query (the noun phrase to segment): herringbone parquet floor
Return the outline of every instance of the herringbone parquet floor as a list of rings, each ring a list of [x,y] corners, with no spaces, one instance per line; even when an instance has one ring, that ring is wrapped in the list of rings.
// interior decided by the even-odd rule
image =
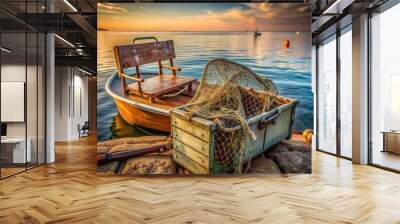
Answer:
[[[351,162],[318,152],[313,153],[313,175],[266,176],[218,177],[211,178],[201,177],[140,178],[121,176],[97,176],[95,172],[95,142],[93,137],[82,141],[57,145],[57,163],[43,166],[19,175],[0,181],[0,223],[158,223],[321,223],[400,223],[400,175],[367,166],[352,165]]]

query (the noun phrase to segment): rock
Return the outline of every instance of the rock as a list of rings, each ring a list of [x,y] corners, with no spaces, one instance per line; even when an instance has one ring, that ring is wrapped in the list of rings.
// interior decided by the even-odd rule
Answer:
[[[190,175],[191,174],[190,171],[189,171],[178,165],[177,164],[178,169],[177,167],[178,172],[176,172],[180,175]]]
[[[276,164],[273,160],[267,158],[262,154],[251,161],[251,167],[248,172],[249,173],[254,173],[273,174],[280,174],[281,172]]]
[[[146,174],[175,174],[177,173],[176,169],[176,165],[171,156],[165,155],[155,154],[151,154],[153,155],[148,155],[132,158],[127,161],[124,167],[121,172],[121,174],[141,175]]]
[[[97,166],[97,173],[106,174],[113,174],[117,173],[120,165],[120,162],[118,161],[115,161],[100,165]]]
[[[311,146],[303,141],[296,141],[292,140],[288,141],[289,140],[284,140],[280,143],[288,147],[291,151],[295,151],[310,152],[311,150]]]
[[[107,153],[110,148],[107,146],[98,146],[97,148],[97,152],[98,154],[102,154]]]
[[[283,173],[311,173],[311,146],[304,141],[292,140],[284,140],[274,146],[269,150],[265,154],[267,158],[272,159]]]
[[[271,159],[275,161],[280,170],[284,173],[311,173],[311,152],[293,151],[286,151],[279,153],[275,153],[271,155]]]
[[[277,144],[272,147],[264,153],[266,157],[271,158],[271,155],[278,153],[290,151],[292,150],[287,146],[289,145],[282,143],[284,142],[281,142]]]
[[[182,167],[178,166],[177,171],[178,169],[177,173],[181,175],[185,174],[184,169]]]

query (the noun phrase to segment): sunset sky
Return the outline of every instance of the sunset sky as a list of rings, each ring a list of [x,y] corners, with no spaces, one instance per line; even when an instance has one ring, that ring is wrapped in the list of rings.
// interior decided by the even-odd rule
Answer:
[[[98,3],[98,29],[121,31],[152,32],[189,31],[254,31],[258,25],[259,30],[264,31],[310,31],[311,17],[309,4],[279,3]]]

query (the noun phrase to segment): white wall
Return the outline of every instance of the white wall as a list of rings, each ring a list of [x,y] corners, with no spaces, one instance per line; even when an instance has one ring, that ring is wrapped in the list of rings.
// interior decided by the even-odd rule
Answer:
[[[1,66],[1,81],[11,82],[12,81],[25,82],[26,69],[25,64],[21,65],[17,64],[5,64]],[[25,137],[25,123],[23,122],[8,122],[7,125],[7,136],[10,137]],[[7,110],[7,108],[1,108],[1,110]]]
[[[45,148],[44,137],[45,132],[44,127],[45,123],[44,118],[44,92],[43,85],[44,87],[42,68],[35,66],[15,63],[10,63],[1,65],[1,82],[22,82],[26,83],[26,109],[23,105],[21,113],[25,113],[26,110],[26,121],[18,122],[5,122],[7,125],[7,138],[25,138],[25,134],[29,140],[32,158],[31,162],[36,162],[37,158],[39,163],[44,163],[44,153]],[[1,108],[1,110],[12,110],[9,108]],[[24,92],[20,93],[24,95]]]
[[[55,70],[55,127],[55,141],[64,141],[68,139],[68,121],[67,117],[69,116],[68,112],[69,104],[68,106],[69,95],[68,97],[69,89],[68,91],[69,85],[69,76],[66,75],[69,71],[67,67],[56,67]]]
[[[79,138],[78,125],[83,125],[85,121],[88,121],[88,78],[81,72],[78,69],[70,67],[56,67],[55,75],[56,77],[55,87],[56,85],[55,98],[55,141],[69,141]]]

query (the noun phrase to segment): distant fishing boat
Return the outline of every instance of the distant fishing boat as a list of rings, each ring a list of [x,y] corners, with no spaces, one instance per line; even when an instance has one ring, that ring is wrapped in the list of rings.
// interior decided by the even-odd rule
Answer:
[[[254,36],[256,37],[261,36],[262,32],[257,29],[259,28],[256,28],[255,32],[254,30]]]
[[[114,46],[114,52],[117,68],[117,73],[112,75],[107,82],[105,86],[106,91],[114,100],[121,117],[131,125],[135,125],[161,131],[167,132],[171,132],[170,115],[170,111],[175,108],[186,104],[193,96],[199,82],[194,78],[176,75],[181,69],[173,65],[173,60],[175,57],[174,45],[172,40],[164,41],[159,41],[154,37],[142,37],[133,40],[133,44],[117,46]],[[150,63],[158,63],[158,72],[154,73],[142,73],[139,66]],[[135,41],[149,39],[156,40],[153,42],[135,44]],[[162,64],[164,60],[169,60],[170,64],[169,66]],[[169,72],[165,71],[167,68]]]

